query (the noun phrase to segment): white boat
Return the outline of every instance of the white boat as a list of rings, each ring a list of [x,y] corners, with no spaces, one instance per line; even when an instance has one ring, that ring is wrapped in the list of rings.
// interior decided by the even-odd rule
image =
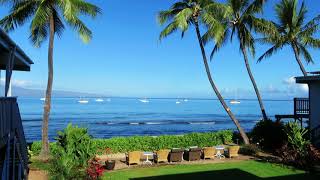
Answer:
[[[238,88],[235,93],[235,98],[230,100],[230,104],[240,104],[241,103],[239,99],[238,101]]]
[[[40,98],[41,101],[45,101],[47,99],[45,98]]]
[[[89,101],[85,99],[81,98],[78,100],[78,103],[83,104],[87,104]]]
[[[139,99],[140,102],[145,103],[149,103],[149,100],[145,98],[143,99]]]
[[[104,100],[100,98],[95,99],[96,102],[104,102]]]
[[[182,101],[187,102],[188,102],[188,99],[185,99]]]
[[[176,101],[176,104],[180,104],[181,102],[180,101]]]
[[[242,103],[238,100],[230,100],[230,104],[239,104]]]

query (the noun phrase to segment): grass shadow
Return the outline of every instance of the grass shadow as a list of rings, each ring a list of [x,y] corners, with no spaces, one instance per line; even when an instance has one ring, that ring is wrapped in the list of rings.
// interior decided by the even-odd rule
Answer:
[[[259,177],[245,171],[243,171],[239,169],[230,169],[226,170],[222,170],[208,171],[192,173],[179,174],[165,175],[148,177],[136,178],[130,178],[130,180],[176,180],[180,179],[187,180],[192,180],[197,179],[195,180],[210,179],[214,179],[233,180],[237,179],[254,180],[259,180],[264,179],[271,180],[299,180],[303,179],[308,180],[319,179],[320,176],[309,174],[300,174],[284,176],[273,177],[265,178]]]

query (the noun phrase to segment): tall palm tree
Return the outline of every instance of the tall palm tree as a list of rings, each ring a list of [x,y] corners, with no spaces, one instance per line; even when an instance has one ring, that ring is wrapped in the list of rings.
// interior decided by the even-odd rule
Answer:
[[[53,52],[55,35],[61,36],[63,31],[65,28],[64,24],[67,24],[79,33],[81,39],[86,43],[90,41],[92,33],[80,19],[80,16],[87,15],[93,18],[97,16],[101,11],[98,7],[83,0],[0,0],[0,3],[8,3],[12,6],[8,15],[3,18],[0,22],[0,25],[7,31],[11,31],[24,24],[31,18],[30,33],[30,38],[32,42],[36,47],[40,47],[45,40],[49,37],[48,56],[48,78],[44,108],[42,128],[42,147],[40,155],[43,159],[47,159],[49,155],[48,122],[51,108],[51,99],[53,79]]]
[[[182,38],[185,32],[189,29],[190,25],[194,26],[199,45],[201,50],[203,61],[208,79],[214,91],[222,105],[236,126],[242,137],[245,144],[249,144],[249,140],[245,132],[240,125],[239,121],[236,118],[224,100],[213,80],[208,63],[200,31],[200,25],[205,25],[211,29],[215,29],[215,34],[218,38],[223,31],[223,27],[215,17],[206,12],[214,10],[222,16],[224,16],[225,10],[224,12],[225,7],[222,5],[214,2],[210,0],[182,0],[173,4],[170,9],[159,12],[158,18],[161,25],[168,24],[161,33],[160,36],[160,40],[166,37],[174,32],[179,29],[182,31]]]
[[[291,47],[295,55],[296,60],[304,76],[307,76],[307,73],[301,61],[300,57],[301,53],[307,63],[313,63],[313,60],[307,48],[320,48],[320,39],[317,39],[315,36],[319,29],[320,19],[320,15],[318,15],[311,20],[305,24],[306,20],[307,9],[303,1],[299,10],[298,7],[298,0],[283,0],[275,6],[275,10],[277,15],[277,23],[273,22],[274,31],[267,31],[264,33],[266,37],[259,39],[261,43],[265,43],[272,44],[272,47],[263,54],[258,60],[258,63],[265,58],[269,57],[282,48],[287,45]]]
[[[225,45],[228,39],[232,40],[235,35],[239,41],[240,45],[240,50],[244,58],[244,62],[250,79],[252,83],[255,93],[257,97],[263,118],[263,119],[267,119],[267,115],[265,109],[259,90],[254,77],[252,73],[248,58],[247,49],[254,57],[255,53],[255,40],[252,34],[252,30],[260,31],[261,30],[265,30],[267,21],[255,17],[255,14],[262,12],[264,3],[267,0],[230,0],[226,3],[229,9],[227,18],[224,21],[225,26],[225,30],[221,37],[219,41],[216,41],[216,44],[211,53],[211,57],[224,45]],[[215,29],[207,31],[203,38],[206,44],[212,37]],[[210,13],[215,13],[214,11]]]

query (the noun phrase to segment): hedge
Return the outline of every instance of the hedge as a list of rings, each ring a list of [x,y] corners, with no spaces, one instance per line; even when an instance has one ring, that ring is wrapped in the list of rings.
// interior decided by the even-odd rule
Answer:
[[[103,151],[107,148],[111,148],[112,153],[120,153],[132,151],[136,150],[145,151],[152,151],[161,149],[182,148],[186,148],[192,146],[197,146],[201,147],[212,146],[229,143],[233,141],[232,140],[233,132],[229,130],[224,130],[222,131],[206,133],[194,133],[182,135],[166,135],[154,137],[150,136],[143,136],[121,137],[116,137],[108,139],[94,139],[94,142],[98,149]],[[34,155],[38,155],[40,151],[41,147],[41,142],[37,141],[32,144],[31,150]],[[50,143],[50,148],[53,149],[55,148],[55,143]]]

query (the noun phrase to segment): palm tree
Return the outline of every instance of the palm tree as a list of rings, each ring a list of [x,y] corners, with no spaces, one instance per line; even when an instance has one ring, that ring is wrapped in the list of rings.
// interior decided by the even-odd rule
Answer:
[[[168,24],[161,33],[160,36],[160,40],[166,37],[174,32],[179,29],[182,31],[182,38],[185,32],[189,29],[190,25],[194,25],[199,45],[201,50],[203,61],[208,79],[214,91],[222,105],[236,126],[241,135],[243,139],[245,144],[249,144],[249,140],[245,132],[240,125],[240,124],[224,100],[213,80],[208,63],[200,31],[200,25],[202,24],[215,30],[217,38],[222,31],[223,33],[223,26],[212,16],[207,12],[215,10],[215,12],[222,12],[218,14],[220,14],[222,17],[225,9],[223,5],[216,3],[210,0],[182,0],[173,4],[169,10],[160,11],[158,17],[160,25]]]
[[[31,18],[30,33],[31,31],[30,38],[33,44],[38,48],[49,36],[48,57],[48,78],[44,108],[42,128],[42,146],[40,156],[44,159],[48,159],[49,155],[48,125],[51,106],[51,99],[53,79],[53,52],[55,35],[61,36],[63,31],[65,28],[64,24],[68,24],[72,28],[77,31],[81,38],[85,43],[89,42],[92,36],[92,33],[80,19],[80,16],[87,15],[93,18],[97,16],[101,11],[98,7],[83,0],[0,0],[0,3],[10,3],[11,7],[9,14],[0,21],[0,25],[4,28],[5,31],[11,31],[18,27],[24,25]]]
[[[225,26],[225,30],[221,37],[219,41],[216,41],[216,44],[211,53],[211,58],[227,41],[230,37],[230,41],[232,41],[234,34],[239,41],[240,45],[240,50],[242,53],[247,71],[248,74],[254,88],[259,104],[263,118],[263,119],[267,119],[267,116],[262,99],[257,85],[251,70],[247,53],[248,49],[253,56],[255,55],[255,40],[252,34],[252,29],[258,31],[265,30],[267,23],[267,21],[255,17],[255,14],[262,12],[265,0],[229,0],[227,4],[229,10],[227,18],[224,21]],[[207,32],[203,37],[205,43],[207,43],[213,36],[215,29],[206,31]],[[210,12],[214,14],[216,12]]]
[[[291,46],[292,49],[295,55],[296,60],[304,76],[307,76],[307,73],[301,61],[300,57],[301,53],[307,63],[313,63],[313,60],[307,48],[320,48],[320,39],[317,39],[315,36],[319,29],[320,19],[320,15],[315,17],[307,23],[305,25],[306,19],[307,9],[303,1],[301,6],[298,11],[298,0],[283,0],[275,6],[277,21],[279,23],[273,22],[273,26],[274,31],[266,31],[264,38],[258,39],[263,43],[268,43],[274,45],[269,49],[258,59],[258,63],[265,58],[269,57],[282,48],[287,45]]]

